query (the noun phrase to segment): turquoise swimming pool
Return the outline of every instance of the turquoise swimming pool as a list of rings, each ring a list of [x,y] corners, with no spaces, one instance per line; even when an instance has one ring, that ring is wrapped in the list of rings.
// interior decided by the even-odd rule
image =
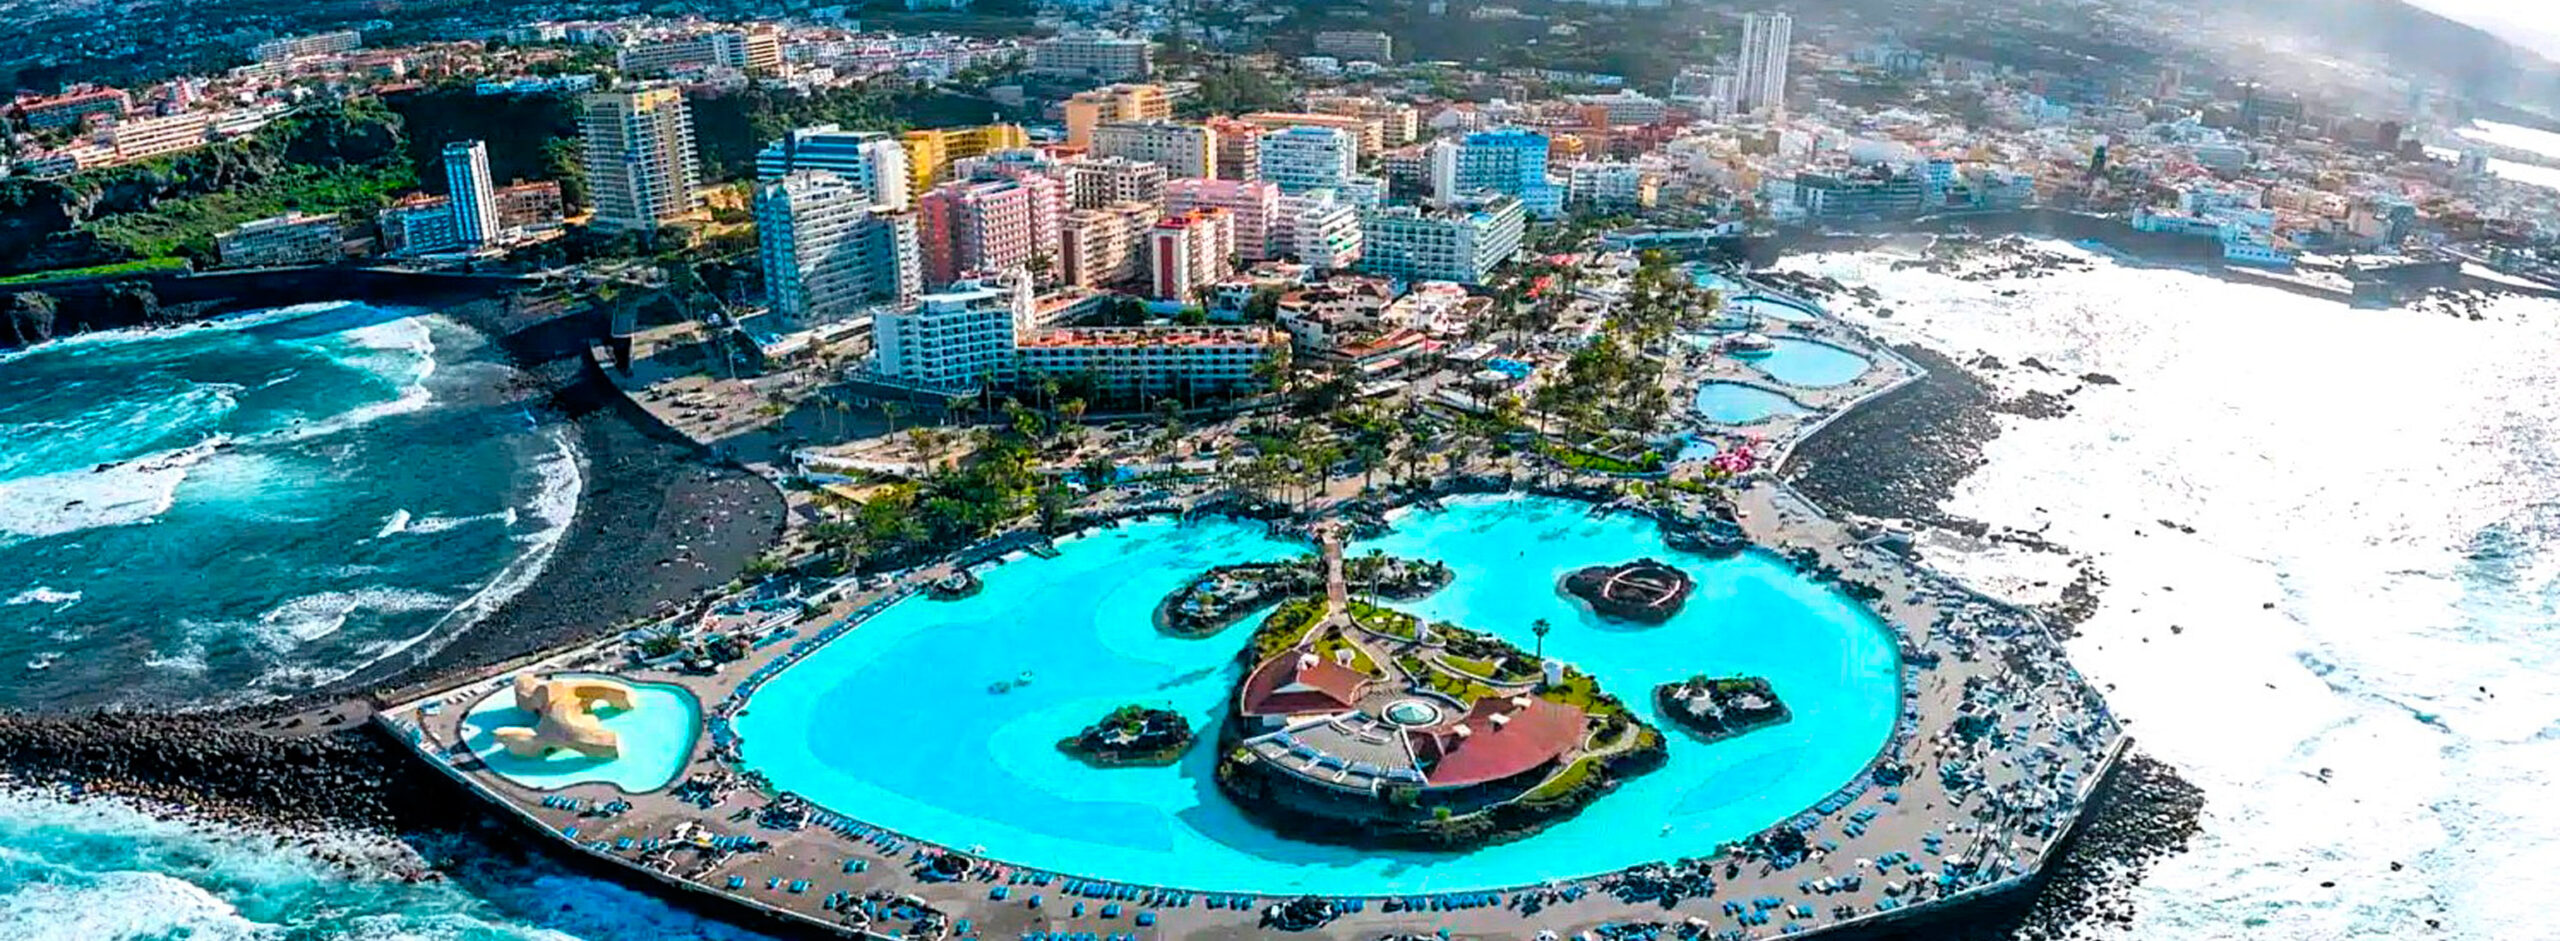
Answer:
[[[1592,874],[1654,859],[1705,854],[1809,806],[1856,774],[1888,738],[1899,701],[1895,643],[1864,608],[1761,553],[1714,561],[1670,552],[1651,522],[1623,516],[1591,519],[1584,504],[1544,498],[1453,499],[1446,510],[1400,512],[1390,535],[1352,547],[1439,558],[1458,572],[1453,586],[1409,609],[1500,633],[1527,647],[1531,622],[1543,617],[1556,625],[1545,646],[1650,713],[1650,686],[1707,670],[1769,675],[1796,714],[1792,723],[1706,746],[1666,726],[1670,763],[1535,838],[1461,854],[1365,851],[1290,841],[1245,818],[1213,786],[1211,747],[1197,747],[1175,767],[1094,769],[1063,754],[1053,744],[1119,704],[1139,703],[1179,709],[1202,729],[1222,720],[1245,624],[1201,641],[1167,638],[1151,625],[1154,604],[1210,564],[1287,557],[1307,550],[1266,537],[1258,524],[1148,521],[1064,540],[1056,558],[1023,558],[984,571],[982,592],[958,602],[907,599],[767,682],[736,721],[744,760],[782,788],[871,823],[1015,863],[1101,879],[1241,892],[1346,894],[1489,887]],[[1642,629],[1598,622],[1553,586],[1567,570],[1644,555],[1674,561],[1699,581],[1687,610],[1664,626]],[[997,694],[990,685],[1029,674],[1030,682]]]
[[[1773,378],[1792,385],[1813,388],[1843,385],[1858,379],[1872,367],[1871,362],[1859,354],[1821,342],[1786,337],[1776,338],[1774,350],[1766,356],[1751,361],[1752,365]]]
[[[1722,381],[1712,381],[1701,384],[1693,400],[1694,409],[1709,421],[1730,425],[1753,424],[1776,416],[1802,414],[1806,409],[1789,397],[1773,391],[1742,383]]]
[[[1691,275],[1693,284],[1719,292],[1729,309],[1781,321],[1798,323],[1816,320],[1816,315],[1797,307],[1768,297],[1749,296],[1755,289],[1731,278],[1703,268],[1694,268]]]
[[[1727,302],[1734,309],[1775,320],[1793,323],[1811,322],[1818,319],[1815,315],[1797,307],[1773,299],[1761,297],[1743,297]]]
[[[534,713],[516,706],[512,689],[503,687],[473,706],[464,718],[465,745],[495,772],[519,785],[544,790],[591,782],[608,783],[632,793],[652,791],[669,785],[693,750],[703,722],[700,707],[691,693],[673,685],[625,681],[633,690],[633,709],[604,716],[603,726],[619,734],[621,755],[610,759],[598,759],[561,751],[542,759],[521,758],[506,751],[493,736],[497,728],[533,725]]]

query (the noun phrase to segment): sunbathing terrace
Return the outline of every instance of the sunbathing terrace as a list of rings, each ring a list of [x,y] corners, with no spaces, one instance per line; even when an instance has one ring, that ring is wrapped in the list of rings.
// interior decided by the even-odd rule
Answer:
[[[1737,492],[1745,533],[1763,547],[1800,550],[1883,593],[1875,607],[1902,645],[1901,707],[1890,742],[1870,770],[1898,764],[1911,773],[1893,782],[1865,773],[1779,825],[1801,831],[1811,851],[1800,860],[1747,856],[1655,865],[1533,885],[1343,898],[1347,913],[1305,934],[1354,941],[1400,932],[1507,938],[1667,924],[1676,932],[1693,918],[1707,937],[1772,937],[1892,919],[2025,886],[2056,848],[2124,743],[2123,731],[2032,614],[1984,598],[1853,533],[1780,484],[1758,479]],[[522,823],[554,836],[567,851],[680,895],[719,900],[765,919],[870,936],[1024,938],[1227,938],[1257,929],[1261,908],[1284,897],[1182,889],[1179,872],[1155,886],[1108,884],[981,859],[958,878],[941,877],[929,864],[946,849],[859,822],[860,807],[809,809],[757,792],[719,760],[733,742],[726,723],[757,684],[946,570],[929,567],[875,590],[831,589],[822,617],[780,629],[715,677],[631,667],[619,642],[562,650],[532,668],[602,670],[636,681],[676,683],[715,707],[676,787],[636,794],[596,781],[537,791],[475,766],[458,732],[464,705],[505,684],[506,673],[388,703],[375,718],[437,769]]]

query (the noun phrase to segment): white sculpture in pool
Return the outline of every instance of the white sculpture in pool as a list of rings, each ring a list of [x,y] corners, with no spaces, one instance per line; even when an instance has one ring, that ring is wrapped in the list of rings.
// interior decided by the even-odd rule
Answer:
[[[565,749],[593,758],[619,757],[618,734],[603,727],[596,710],[607,707],[620,711],[632,709],[634,702],[632,688],[615,680],[592,677],[556,677],[545,681],[525,672],[512,679],[515,705],[537,716],[534,726],[495,729],[494,736],[509,753],[523,758],[542,758],[555,749]]]

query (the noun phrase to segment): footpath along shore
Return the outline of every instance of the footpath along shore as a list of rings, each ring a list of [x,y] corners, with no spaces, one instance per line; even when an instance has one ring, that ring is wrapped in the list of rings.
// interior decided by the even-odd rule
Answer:
[[[1276,906],[1302,934],[1348,941],[1390,935],[1655,937],[1769,937],[1895,922],[2029,886],[2060,845],[2126,742],[2120,726],[2033,615],[1980,596],[1880,546],[1877,533],[1832,519],[1787,486],[1761,477],[1736,490],[1737,521],[1752,543],[1859,589],[1900,640],[1903,705],[1894,735],[1866,771],[1816,806],[1771,826],[1802,835],[1801,853],[1780,839],[1708,859],[1675,860],[1572,880],[1462,892],[1337,898],[1317,907],[1284,896],[1089,882],[1070,874],[1027,869],[860,823],[861,808],[824,808],[764,793],[738,771],[729,721],[765,679],[948,571],[943,565],[911,571],[881,584],[836,583],[811,596],[825,611],[792,627],[774,623],[772,639],[712,676],[634,667],[623,642],[611,639],[563,651],[530,665],[530,670],[594,670],[683,688],[704,707],[705,724],[673,786],[635,795],[600,782],[535,791],[490,770],[469,752],[464,716],[506,680],[496,675],[385,707],[375,718],[446,776],[579,855],[696,899],[717,899],[770,924],[883,936],[1089,939],[1123,935],[1209,939],[1262,931]],[[1806,332],[1896,367],[1888,377],[1841,390],[1841,401],[1788,428],[1781,454],[1829,420],[1923,375],[1918,365],[1827,319]],[[1564,482],[1601,493],[1623,482],[1591,476]],[[1198,497],[1176,495],[1157,509],[1183,511]]]

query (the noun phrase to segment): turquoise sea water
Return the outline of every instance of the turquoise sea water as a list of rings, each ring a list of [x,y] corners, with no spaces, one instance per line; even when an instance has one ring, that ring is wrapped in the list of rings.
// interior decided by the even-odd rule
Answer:
[[[764,941],[762,936],[683,912],[645,892],[560,873],[555,862],[491,859],[474,844],[435,840],[411,846],[370,837],[283,837],[248,829],[169,822],[107,803],[77,804],[0,794],[0,940],[30,941]],[[440,880],[414,883],[408,876],[437,861]]]
[[[1179,709],[1205,730],[1222,718],[1246,624],[1201,641],[1167,638],[1151,625],[1157,600],[1209,565],[1302,553],[1244,523],[1151,521],[1066,541],[1057,559],[1024,558],[984,572],[985,590],[964,602],[903,601],[764,685],[738,723],[745,760],[781,787],[863,820],[1016,863],[1105,879],[1235,891],[1352,893],[1486,887],[1589,874],[1665,857],[1703,854],[1808,806],[1852,777],[1885,742],[1899,698],[1894,643],[1864,609],[1760,554],[1713,562],[1668,552],[1651,522],[1625,517],[1590,519],[1579,502],[1483,498],[1400,515],[1391,535],[1352,548],[1443,559],[1458,572],[1453,586],[1410,609],[1501,634],[1527,647],[1535,618],[1555,624],[1546,647],[1651,716],[1650,687],[1701,671],[1767,674],[1797,714],[1792,723],[1711,746],[1669,732],[1670,762],[1540,836],[1463,855],[1364,851],[1290,841],[1243,817],[1212,785],[1213,749],[1196,747],[1177,767],[1092,769],[1059,753],[1053,744],[1116,706],[1133,702]],[[1567,570],[1648,555],[1679,563],[1700,581],[1686,612],[1659,628],[1600,623],[1555,587]],[[1029,672],[1033,682],[999,695],[987,687]]]
[[[1856,380],[1871,368],[1871,363],[1861,355],[1824,343],[1787,337],[1774,339],[1775,348],[1768,356],[1751,361],[1754,366],[1773,378],[1795,386],[1819,388],[1843,385]]]
[[[0,707],[70,707],[131,702],[191,706],[300,689],[449,633],[451,625],[494,606],[532,577],[573,514],[580,477],[575,447],[560,427],[542,423],[501,393],[510,371],[475,332],[432,315],[344,302],[259,312],[196,327],[86,335],[0,356]]]
[[[538,789],[554,789],[584,782],[604,782],[634,793],[652,791],[669,784],[691,754],[701,728],[701,711],[692,694],[669,684],[631,682],[633,709],[605,712],[601,725],[618,735],[619,755],[605,760],[564,751],[539,759],[519,757],[505,750],[493,734],[500,728],[534,726],[536,714],[516,706],[513,689],[503,687],[471,707],[465,723],[476,730],[465,744],[498,773],[522,785]]]
[[[1716,381],[1701,384],[1693,400],[1693,406],[1702,416],[1713,422],[1731,425],[1751,424],[1776,416],[1802,413],[1805,409],[1785,395],[1743,383]]]

